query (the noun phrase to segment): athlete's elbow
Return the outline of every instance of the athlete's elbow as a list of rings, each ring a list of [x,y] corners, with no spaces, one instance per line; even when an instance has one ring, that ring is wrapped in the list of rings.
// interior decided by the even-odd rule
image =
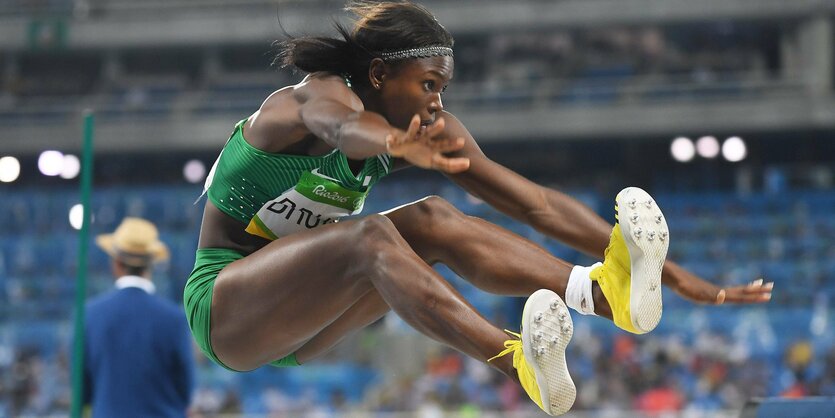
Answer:
[[[348,139],[339,138],[336,143],[336,146],[348,159],[357,160],[368,158],[370,155],[362,149],[362,147],[357,145],[356,141],[352,141]]]
[[[334,142],[336,147],[349,159],[356,160],[362,160],[377,155],[373,146],[366,141],[365,142],[361,136],[353,134],[350,130],[340,129],[337,134]]]
[[[522,221],[529,225],[539,232],[548,235],[553,234],[554,230],[562,230],[572,221],[564,218],[564,214],[560,213],[548,204],[542,207],[536,207],[525,210]]]
[[[547,230],[550,223],[551,223],[549,217],[545,213],[534,211],[528,211],[522,216],[520,220],[524,223],[530,226],[540,233]]]

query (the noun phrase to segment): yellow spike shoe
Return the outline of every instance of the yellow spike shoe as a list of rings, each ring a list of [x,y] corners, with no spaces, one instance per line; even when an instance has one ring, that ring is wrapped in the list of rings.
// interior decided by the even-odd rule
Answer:
[[[669,243],[669,231],[664,216],[652,197],[646,191],[636,187],[629,187],[621,191],[616,198],[616,223],[612,231],[609,244],[605,251],[604,263],[591,271],[590,278],[597,281],[611,308],[615,324],[622,329],[637,334],[651,332],[659,323],[662,313],[661,274]]]
[[[565,356],[565,349],[573,334],[573,325],[568,309],[560,297],[552,291],[541,288],[529,297],[524,307],[521,328],[521,335],[506,331],[517,338],[505,342],[506,349],[491,360],[513,352],[513,364],[517,372],[521,384],[529,396],[543,411],[552,416],[564,414],[570,409],[576,399],[576,388],[568,371]]]

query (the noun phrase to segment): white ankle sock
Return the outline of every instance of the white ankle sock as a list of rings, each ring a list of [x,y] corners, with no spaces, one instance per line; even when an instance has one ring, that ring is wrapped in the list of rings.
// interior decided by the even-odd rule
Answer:
[[[566,289],[566,304],[571,308],[584,315],[595,315],[594,310],[594,303],[592,295],[592,285],[590,277],[590,271],[602,264],[598,262],[590,267],[576,266],[571,271]]]

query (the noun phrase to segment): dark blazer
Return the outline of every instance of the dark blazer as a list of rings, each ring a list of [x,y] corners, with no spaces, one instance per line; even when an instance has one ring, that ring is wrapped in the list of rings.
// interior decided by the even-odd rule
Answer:
[[[194,363],[190,333],[183,309],[170,301],[150,294],[138,287],[127,287],[97,296],[88,302],[85,312],[84,371],[84,404],[92,406],[92,418],[146,418],[185,417],[194,386]]]

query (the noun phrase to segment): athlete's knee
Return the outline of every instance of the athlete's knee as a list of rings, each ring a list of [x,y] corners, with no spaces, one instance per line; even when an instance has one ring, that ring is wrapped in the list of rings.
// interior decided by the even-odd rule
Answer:
[[[392,222],[386,216],[374,214],[366,217],[357,222],[355,232],[351,240],[351,246],[362,254],[357,254],[356,259],[372,260],[379,254],[384,254],[388,252],[400,250],[403,244],[403,240],[399,232]]]
[[[396,271],[404,259],[412,250],[409,245],[403,238],[391,220],[382,215],[372,215],[358,221],[356,233],[351,243],[354,249],[359,252],[354,259],[358,261],[353,266],[359,268],[361,276],[368,279],[373,279],[377,277],[388,277],[392,271]]]
[[[375,247],[395,240],[400,235],[393,223],[385,216],[377,214],[372,214],[358,221],[356,225],[355,234],[355,244],[361,244],[357,247],[368,248]]]
[[[412,205],[413,215],[415,221],[421,226],[428,227],[462,216],[463,214],[449,202],[438,196],[429,196],[419,201]]]

